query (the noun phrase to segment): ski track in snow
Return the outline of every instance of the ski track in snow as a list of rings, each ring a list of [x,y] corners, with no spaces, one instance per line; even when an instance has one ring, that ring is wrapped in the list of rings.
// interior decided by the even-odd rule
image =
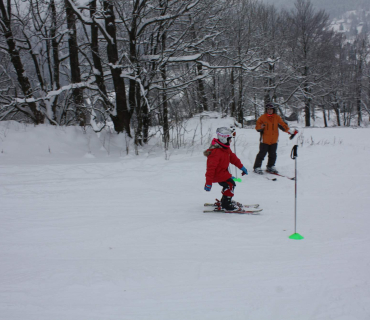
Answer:
[[[368,168],[370,130],[366,129],[302,129],[303,145],[299,144],[297,161],[298,175],[297,231],[306,238],[298,242],[287,238],[294,230],[294,181],[279,177],[273,182],[252,173],[252,167],[258,148],[258,135],[251,129],[239,129],[238,155],[251,173],[237,184],[235,199],[243,203],[260,203],[263,210],[259,216],[204,212],[202,204],[220,196],[220,186],[214,184],[211,193],[204,192],[205,157],[201,153],[204,146],[172,153],[169,161],[164,160],[164,154],[119,157],[113,156],[107,158],[97,154],[95,158],[83,158],[85,145],[80,141],[81,152],[49,159],[47,154],[38,162],[30,156],[11,158],[11,151],[0,156],[0,186],[0,319],[9,320],[96,320],[182,320],[265,319],[304,320],[370,320],[370,257],[368,253],[370,249],[368,195],[370,188],[370,175]],[[281,132],[277,165],[283,175],[294,176],[294,162],[289,157],[292,144]],[[9,129],[8,136],[17,135]],[[54,145],[53,150],[64,149]]]

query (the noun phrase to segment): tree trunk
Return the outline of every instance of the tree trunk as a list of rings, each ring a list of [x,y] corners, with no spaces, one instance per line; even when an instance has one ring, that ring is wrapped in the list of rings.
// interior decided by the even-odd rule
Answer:
[[[217,109],[217,85],[216,76],[217,74],[216,69],[213,74],[213,89],[212,93],[213,103],[213,111],[216,111]]]
[[[231,89],[231,116],[234,117],[235,117],[236,113],[236,105],[235,88],[234,70],[234,68],[232,68],[231,71],[230,79]]]
[[[205,88],[203,80],[201,77],[203,74],[203,69],[201,64],[197,63],[196,66],[197,73],[197,77],[198,77],[196,82],[197,84],[197,92],[199,103],[199,112],[208,111],[208,103],[205,91]],[[192,37],[194,42],[196,41],[197,37],[197,36],[194,24],[191,20],[191,17],[189,23],[191,24],[190,28]],[[199,52],[196,48],[195,52],[199,54]]]
[[[271,102],[274,101],[274,95],[271,95],[271,87],[273,86],[274,82],[272,78],[270,77],[268,77],[266,81],[267,90],[266,88],[265,91],[265,95],[264,99],[265,105],[266,105]],[[274,71],[274,65],[270,64],[269,65],[269,73],[273,73]]]
[[[8,12],[5,6],[3,0],[0,0],[0,4],[1,18],[0,17],[1,24],[8,48],[7,50],[10,56],[11,61],[13,65],[17,75],[17,79],[25,98],[33,98],[33,91],[29,80],[26,74],[23,64],[21,60],[19,51],[16,47],[11,27],[11,5],[8,6]],[[45,117],[42,112],[39,111],[35,102],[27,102],[30,112],[22,111],[32,118],[35,124],[39,124],[44,123],[44,119]]]
[[[60,69],[59,48],[59,44],[57,38],[57,13],[55,4],[55,0],[51,0],[50,4],[51,10],[51,19],[52,19],[50,31],[51,40],[52,56],[52,75],[51,79],[52,83],[52,89],[57,91],[60,87]],[[58,96],[55,96],[52,105],[52,111],[55,118],[56,116],[57,107],[58,101]]]
[[[323,109],[322,112],[323,112],[324,126],[327,127],[328,127],[326,113],[325,114],[325,109]]]
[[[118,52],[116,32],[116,23],[114,11],[114,7],[111,1],[107,0],[104,0],[103,4],[105,13],[105,27],[111,39],[107,41],[107,52],[108,60],[110,64],[110,69],[112,76],[116,97],[116,115],[111,116],[116,132],[120,133],[126,131],[127,135],[131,138],[130,127],[130,116],[129,111],[127,106],[126,95],[126,90],[124,80],[121,76],[122,68],[115,65],[119,64],[119,57]]]
[[[141,103],[141,97],[139,85],[140,84],[136,83],[136,94],[135,109],[137,121],[137,126],[135,134],[135,144],[138,145],[142,145],[143,143],[143,138],[142,134],[143,128],[143,119]]]
[[[346,126],[347,124],[347,115],[346,117],[347,111],[347,107],[346,103],[343,103],[343,125]]]
[[[340,115],[339,105],[337,103],[334,107],[334,110],[336,114],[337,120],[338,127],[339,126],[341,126],[341,122]]]
[[[43,90],[45,93],[46,89],[44,85],[44,82],[42,74],[38,61],[37,56],[33,51],[32,45],[29,39],[26,34],[24,34],[25,38],[25,40],[27,43],[29,47],[29,52],[31,56],[36,73],[37,79],[40,85],[42,91]]]
[[[243,114],[243,72],[242,68],[240,68],[239,75],[239,93],[238,108],[237,117],[237,121],[242,124],[242,127],[244,127]]]
[[[356,82],[356,101],[357,113],[357,117],[358,121],[357,122],[358,126],[360,126],[362,121],[362,111],[361,113],[362,105],[362,59],[361,56],[358,62],[358,70]]]
[[[168,150],[170,137],[169,134],[169,130],[168,107],[168,101],[166,89],[167,89],[167,75],[166,64],[161,64],[159,68],[162,80],[162,91],[161,95],[162,109],[162,113],[163,139],[165,150]],[[166,51],[167,33],[163,24],[162,23],[159,29],[161,49],[161,55],[163,60]],[[165,15],[168,3],[167,0],[161,0],[159,4],[161,9],[162,9],[161,14],[163,16]]]
[[[257,97],[255,93],[254,98],[254,112],[256,122],[259,117],[257,105]]]
[[[81,83],[81,78],[79,60],[79,52],[77,39],[76,18],[75,14],[71,5],[69,1],[65,0],[66,13],[67,19],[67,27],[69,31],[68,43],[69,51],[69,56],[71,76],[71,84]],[[87,115],[83,107],[83,89],[79,88],[72,88],[72,95],[76,110],[77,114],[77,118],[80,126],[85,126],[86,124]]]
[[[53,67],[53,90],[58,90],[60,87],[60,82],[59,77],[60,73],[59,69],[60,67],[59,52],[59,44],[57,40],[57,14],[56,10],[55,1],[53,0],[50,3],[52,15],[51,13],[52,19],[52,26],[50,30],[51,41],[52,45]]]
[[[307,84],[304,85],[305,99],[305,125],[306,127],[310,127],[311,121],[311,99],[308,97],[310,93],[309,89]],[[306,75],[306,72],[305,73]]]
[[[305,125],[306,127],[310,127],[310,123],[311,115],[310,104],[308,100],[305,104]]]
[[[94,72],[96,83],[100,90],[103,97],[102,97],[105,104],[106,108],[111,104],[108,99],[107,92],[104,80],[104,73],[100,56],[99,51],[99,44],[98,39],[99,33],[99,29],[96,23],[91,24],[91,51],[93,60],[94,68],[97,70]],[[90,16],[92,20],[96,12],[97,2],[96,0],[91,0],[90,5],[89,3],[90,9]]]
[[[149,114],[149,108],[146,101],[145,100],[143,106],[142,110],[143,128],[143,142],[146,143],[148,142],[149,134],[150,119]]]
[[[52,55],[51,44],[50,46],[51,41],[48,39],[45,40],[46,46],[46,57],[47,65],[49,76],[50,82],[51,84],[49,88],[53,90],[54,77],[53,76],[53,66],[51,57]],[[45,25],[44,31],[47,36],[47,38],[51,38],[51,30],[49,34],[48,29]],[[52,28],[51,26],[50,30]]]
[[[370,105],[370,75],[368,78],[368,108]],[[370,120],[370,112],[369,114],[369,122]],[[366,110],[369,112],[369,109]]]
[[[161,75],[162,79],[162,86],[163,90],[162,95],[162,103],[163,125],[163,140],[165,149],[167,150],[169,145],[169,130],[168,109],[168,105],[166,88],[167,86],[166,80],[167,80],[166,66],[163,64],[160,68]],[[165,52],[166,44],[166,32],[163,32],[162,37],[162,48],[163,52]]]
[[[129,56],[131,67],[133,71],[133,77],[136,78],[139,74],[137,59],[137,50],[136,46],[137,38],[137,20],[136,11],[138,2],[136,1],[131,23],[131,28],[129,32]],[[137,81],[134,79],[129,79],[129,106],[131,114],[133,113],[136,108],[140,108],[139,102],[136,98],[138,93],[140,97],[140,92],[141,91],[137,92],[138,85],[137,87]],[[141,116],[141,112],[137,112],[136,114]],[[137,120],[141,122],[141,119]]]
[[[163,140],[166,151],[167,150],[169,145],[169,126],[168,111],[168,107],[167,94],[165,90],[163,90],[162,95],[162,100],[163,128]],[[163,88],[166,88],[166,71],[164,66],[161,71],[161,73],[163,84]]]
[[[197,73],[198,77],[197,81],[198,91],[199,100],[202,107],[200,111],[208,111],[208,103],[205,91],[204,83],[202,79],[199,78],[203,75],[203,72],[202,65],[198,63],[197,64]]]

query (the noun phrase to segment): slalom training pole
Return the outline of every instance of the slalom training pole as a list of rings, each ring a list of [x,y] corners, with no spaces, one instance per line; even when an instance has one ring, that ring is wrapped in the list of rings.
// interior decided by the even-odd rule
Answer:
[[[297,159],[298,155],[297,153],[298,145],[294,145],[291,152],[291,159],[295,160],[295,201],[294,220],[294,234],[288,237],[291,239],[298,240],[304,239],[304,237],[300,235],[300,234],[296,232],[297,222]]]

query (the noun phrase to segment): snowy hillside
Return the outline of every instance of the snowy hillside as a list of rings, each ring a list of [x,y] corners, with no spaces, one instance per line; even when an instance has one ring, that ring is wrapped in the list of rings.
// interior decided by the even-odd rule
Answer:
[[[324,10],[332,17],[336,17],[350,10],[353,10],[359,8],[365,8],[369,6],[367,0],[350,0],[352,1],[344,0],[310,0],[316,10]],[[275,5],[278,8],[283,8],[288,9],[294,8],[294,6],[297,1],[295,0],[262,0],[262,2]]]
[[[11,122],[0,122],[0,320],[222,320],[226,319],[241,320],[328,320],[365,320],[370,318],[370,259],[368,194],[370,189],[370,174],[368,169],[370,128],[303,128],[292,122],[300,131],[298,138],[292,142],[285,133],[280,133],[277,167],[286,176],[294,176],[294,161],[289,158],[293,144],[298,143],[298,166],[297,231],[305,237],[300,241],[288,239],[294,231],[294,181],[279,177],[275,182],[251,172],[258,147],[258,134],[251,128],[237,130],[236,153],[250,172],[237,186],[235,200],[246,203],[259,203],[263,209],[260,215],[244,215],[203,212],[203,204],[220,197],[220,187],[214,184],[211,193],[203,191],[206,158],[202,155],[217,127],[233,125],[232,118],[220,119],[217,114],[190,119],[186,125],[173,132],[177,138],[166,155],[162,149],[159,137],[152,139],[148,146],[137,149],[123,136],[103,132],[99,134],[72,127],[32,126]],[[240,172],[231,171],[240,178]]]
[[[362,33],[365,34],[369,34],[370,30],[370,11],[364,10],[353,10],[347,12],[343,14],[339,17],[333,19],[331,23],[331,27],[334,31],[345,34],[347,39],[350,41],[358,35]]]

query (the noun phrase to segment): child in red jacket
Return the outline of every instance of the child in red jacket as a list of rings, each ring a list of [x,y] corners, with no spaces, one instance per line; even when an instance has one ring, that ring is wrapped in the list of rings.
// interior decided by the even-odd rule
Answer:
[[[206,181],[204,189],[209,192],[212,187],[212,183],[218,183],[223,187],[222,192],[221,207],[226,210],[237,210],[238,208],[233,205],[232,198],[234,195],[235,183],[228,169],[230,163],[242,170],[246,174],[248,174],[247,170],[243,165],[240,160],[230,149],[230,144],[232,137],[232,130],[225,127],[216,129],[217,138],[213,139],[210,148],[203,152],[207,159]]]

